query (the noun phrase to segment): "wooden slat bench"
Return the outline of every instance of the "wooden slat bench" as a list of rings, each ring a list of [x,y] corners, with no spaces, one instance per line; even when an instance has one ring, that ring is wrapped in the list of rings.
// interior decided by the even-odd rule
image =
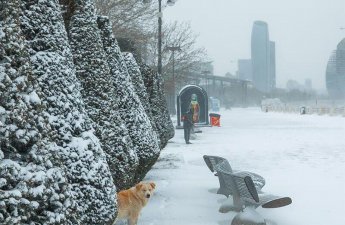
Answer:
[[[231,211],[239,212],[232,221],[231,225],[265,225],[266,223],[264,219],[254,210],[260,206],[264,208],[276,208],[285,206],[291,204],[292,202],[291,198],[287,197],[283,197],[267,194],[256,188],[251,176],[244,174],[231,172],[228,168],[228,161],[222,161],[215,166],[214,169],[219,177],[222,179],[223,188],[228,190],[228,193],[231,193],[232,199],[228,198],[229,201],[227,201],[221,206],[220,211],[224,213]]]
[[[261,190],[262,188],[265,184],[265,179],[261,176],[255,173],[250,172],[246,171],[238,171],[234,170],[234,172],[227,159],[218,156],[204,155],[203,157],[206,164],[212,173],[216,176],[218,176],[220,187],[217,192],[217,194],[222,194],[226,196],[227,197],[231,194],[231,190],[227,188],[226,187],[222,178],[217,175],[217,171],[215,170],[215,166],[220,163],[222,163],[223,167],[226,167],[226,170],[231,172],[235,174],[244,175],[251,177],[257,190]]]

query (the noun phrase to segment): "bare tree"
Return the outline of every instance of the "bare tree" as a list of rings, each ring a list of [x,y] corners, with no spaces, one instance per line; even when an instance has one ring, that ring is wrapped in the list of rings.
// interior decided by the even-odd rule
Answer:
[[[95,0],[98,14],[108,16],[113,25],[112,26],[115,35],[117,39],[129,39],[136,50],[140,52],[140,55],[145,63],[151,66],[156,66],[157,62],[157,46],[158,28],[157,20],[158,6],[157,1],[129,0]],[[175,56],[176,72],[179,74],[177,79],[181,79],[186,76],[189,72],[197,67],[199,62],[202,62],[206,57],[206,53],[205,49],[196,46],[196,40],[197,36],[192,31],[190,23],[182,22],[172,22],[164,25],[162,37],[163,40],[163,75],[165,80],[166,86],[172,86],[168,84],[172,78],[172,63],[171,52],[165,49],[164,47],[174,45],[181,47],[181,52],[176,52]]]
[[[192,30],[190,23],[186,22],[175,22],[167,24],[163,27],[163,51],[162,55],[163,59],[163,74],[165,81],[166,90],[169,91],[173,86],[173,63],[172,52],[168,50],[167,46],[176,46],[180,47],[181,51],[175,51],[174,60],[175,67],[174,70],[174,79],[176,83],[178,82],[185,81],[189,77],[191,73],[196,72],[200,69],[200,65],[208,60],[207,54],[205,48],[196,45],[198,35],[195,34]],[[157,49],[154,39],[150,43],[151,55],[156,55]],[[156,60],[155,57],[150,57],[151,62],[148,62],[149,64],[154,65]]]
[[[162,34],[163,44],[162,60],[163,68],[164,87],[168,105],[169,112],[173,114],[175,113],[175,96],[176,88],[190,82],[193,77],[190,76],[196,73],[200,73],[202,66],[208,59],[206,51],[203,47],[198,47],[196,43],[198,35],[197,35],[192,31],[190,23],[184,22],[175,22],[164,25]],[[149,53],[147,58],[146,64],[151,65],[156,65],[157,57],[157,46],[156,41],[153,37],[148,44]],[[181,50],[179,51],[170,52],[168,47],[177,47]]]
[[[146,3],[142,0],[95,0],[98,13],[102,15],[108,16],[113,24],[113,30],[118,41],[122,51],[129,51],[134,53],[136,60],[155,68],[157,64],[158,48],[158,25],[156,20],[158,11],[157,1],[145,1]],[[191,74],[200,72],[203,63],[209,61],[205,49],[196,45],[197,35],[192,31],[190,23],[182,22],[174,22],[172,23],[164,23],[162,35],[163,50],[162,54],[164,87],[168,102],[169,112],[174,112],[174,88],[179,84],[186,84],[191,78]],[[181,52],[175,52],[173,60],[172,53],[166,47],[169,46],[180,46]],[[174,71],[175,76],[173,76],[173,62],[175,63]]]
[[[108,16],[113,25],[113,30],[117,38],[126,38],[135,39],[137,44],[141,44],[146,42],[153,36],[152,31],[155,26],[157,26],[156,20],[158,11],[157,7],[157,2],[153,1],[146,3],[141,0],[95,0],[97,12],[98,14]]]

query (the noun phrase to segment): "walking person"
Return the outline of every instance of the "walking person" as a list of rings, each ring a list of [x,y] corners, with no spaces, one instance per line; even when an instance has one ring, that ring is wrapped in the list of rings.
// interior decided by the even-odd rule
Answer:
[[[191,109],[189,109],[189,111],[184,115],[183,120],[184,136],[184,137],[186,144],[191,144],[190,140],[189,142],[191,129],[193,126],[193,113]]]

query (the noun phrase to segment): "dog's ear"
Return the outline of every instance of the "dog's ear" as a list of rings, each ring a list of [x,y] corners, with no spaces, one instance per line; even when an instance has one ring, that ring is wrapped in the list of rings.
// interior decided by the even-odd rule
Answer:
[[[152,188],[155,189],[156,185],[154,182],[150,182],[152,183],[149,183]]]
[[[136,187],[136,190],[140,190],[143,185],[142,183],[138,183],[135,187]]]

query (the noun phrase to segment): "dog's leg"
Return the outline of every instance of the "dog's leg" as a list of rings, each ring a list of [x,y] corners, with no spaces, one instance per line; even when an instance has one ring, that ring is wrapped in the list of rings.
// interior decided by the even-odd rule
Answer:
[[[128,220],[128,225],[137,225],[139,214],[132,214]]]
[[[132,219],[128,219],[127,221],[127,225],[135,225],[135,224]]]

